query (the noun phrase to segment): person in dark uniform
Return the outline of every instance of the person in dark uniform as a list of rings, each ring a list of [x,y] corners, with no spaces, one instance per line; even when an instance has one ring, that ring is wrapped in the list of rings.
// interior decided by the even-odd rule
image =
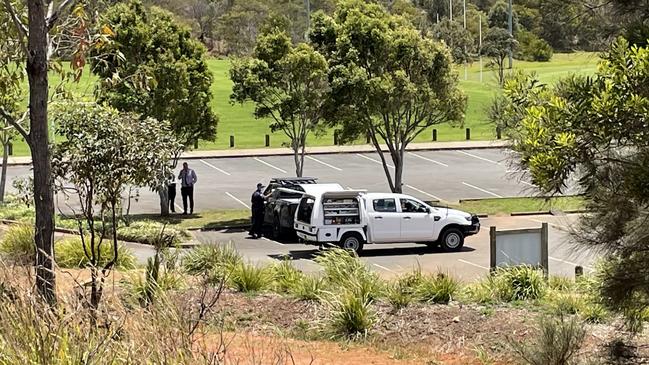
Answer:
[[[261,238],[263,233],[263,225],[264,215],[266,196],[263,195],[263,190],[264,186],[258,182],[257,187],[251,198],[251,226],[250,235],[254,238]]]
[[[167,184],[168,192],[168,197],[169,207],[170,211],[175,213],[175,207],[176,187],[176,183],[173,179],[173,175],[172,174],[170,182],[169,180]]]

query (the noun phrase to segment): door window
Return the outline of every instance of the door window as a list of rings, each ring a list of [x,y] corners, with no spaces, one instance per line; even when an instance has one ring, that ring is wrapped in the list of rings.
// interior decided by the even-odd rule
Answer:
[[[427,207],[422,204],[414,200],[408,199],[400,199],[402,212],[407,213],[427,213]]]
[[[374,200],[373,201],[373,207],[375,212],[397,212],[396,207],[395,199],[376,199]]]

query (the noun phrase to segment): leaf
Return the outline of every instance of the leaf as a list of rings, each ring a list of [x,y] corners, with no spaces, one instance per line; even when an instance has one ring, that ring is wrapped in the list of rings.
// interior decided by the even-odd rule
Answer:
[[[115,36],[115,34],[111,28],[107,25],[103,25],[101,29],[101,33],[102,35],[111,36],[111,37]]]

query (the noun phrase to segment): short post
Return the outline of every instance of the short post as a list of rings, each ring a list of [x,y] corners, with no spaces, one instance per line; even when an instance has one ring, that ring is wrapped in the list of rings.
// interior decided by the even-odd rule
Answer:
[[[267,133],[265,136],[265,147],[269,147],[270,145],[270,137]]]
[[[575,280],[577,280],[583,277],[584,271],[582,266],[576,266],[575,269]]]
[[[490,229],[490,272],[494,272],[496,268],[496,239],[497,235],[495,226],[491,226]]]
[[[194,141],[194,149],[198,149],[198,139],[197,139],[195,140]]]
[[[501,133],[501,129],[500,127],[496,127],[496,136],[499,141],[502,137]]]
[[[338,145],[339,143],[339,134],[338,130],[335,130],[334,133],[334,145]]]
[[[432,132],[432,141],[437,141],[437,129],[433,129]]]
[[[8,146],[7,147],[8,151],[8,155],[10,156],[13,155],[13,144],[10,142],[8,142]]]
[[[235,137],[232,135],[230,135],[230,148],[233,148],[235,145]]]
[[[547,222],[542,224],[541,233],[541,266],[543,269],[546,279],[549,275],[549,252],[548,248],[549,232],[549,227]]]
[[[465,131],[466,139],[466,140],[470,140],[471,139],[471,135],[470,128],[466,128],[466,133]]]
[[[369,144],[370,144],[371,138],[370,133],[367,133],[366,136],[366,143]]]

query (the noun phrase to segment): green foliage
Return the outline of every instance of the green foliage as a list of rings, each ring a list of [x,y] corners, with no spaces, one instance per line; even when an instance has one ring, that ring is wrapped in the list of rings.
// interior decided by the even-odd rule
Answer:
[[[278,264],[274,264],[271,268],[273,279],[273,285],[275,290],[281,293],[290,293],[295,291],[296,287],[302,285],[305,275],[293,266],[289,260],[283,260]]]
[[[121,111],[134,112],[145,118],[154,118],[159,121],[168,121],[175,136],[185,145],[199,138],[213,140],[216,135],[217,118],[212,111],[209,105],[212,96],[210,88],[213,80],[204,58],[205,50],[200,43],[192,39],[189,30],[177,24],[171,13],[155,7],[147,8],[138,0],[133,0],[125,3],[118,3],[109,8],[101,19],[102,26],[107,25],[112,31],[111,42],[101,44],[97,47],[91,49],[92,63],[92,72],[97,74],[101,80],[98,89],[98,101],[107,103]],[[150,130],[142,129],[146,133]]]
[[[272,121],[269,126],[272,131],[281,131],[290,139],[290,146],[296,154],[301,151],[302,159],[295,159],[297,176],[302,176],[304,147],[309,133],[322,131],[320,124],[329,87],[328,78],[328,64],[324,57],[309,45],[302,43],[294,47],[288,35],[279,25],[270,26],[263,35],[258,36],[253,59],[236,61],[230,71],[230,77],[234,84],[231,97],[232,102],[242,103],[249,100],[255,103],[255,118],[269,117]]]
[[[0,243],[0,253],[4,256],[18,263],[29,264],[35,262],[35,253],[34,230],[33,225],[21,224],[11,226],[5,233]]]
[[[510,52],[513,52],[517,45],[517,42],[512,35],[511,36],[507,30],[497,27],[488,29],[484,38],[483,45],[481,50],[481,54],[492,58],[488,66],[496,70],[498,83],[502,86],[505,81],[505,59],[509,57]]]
[[[474,53],[475,43],[473,37],[470,32],[466,29],[458,22],[445,19],[438,23],[433,27],[432,34],[435,39],[442,41],[450,48],[454,63],[463,64],[471,61],[471,54]]]
[[[509,11],[507,1],[499,0],[490,8],[488,16],[488,23],[490,28],[498,28],[508,30],[508,25]],[[515,11],[513,11],[513,31],[515,32],[519,29],[518,13]]]
[[[388,302],[396,309],[400,309],[409,305],[415,298],[416,291],[424,279],[424,278],[419,267],[411,273],[399,277],[395,282],[388,285],[386,295]]]
[[[291,289],[291,294],[295,296],[296,298],[304,300],[319,301],[325,289],[327,283],[324,278],[319,277],[311,275],[303,275],[294,285]]]
[[[459,124],[463,123],[466,98],[458,87],[458,82],[447,47],[422,36],[414,26],[400,17],[391,15],[380,5],[359,0],[347,0],[338,2],[338,8],[332,17],[320,13],[313,15],[313,25],[310,37],[315,49],[326,57],[329,64],[329,77],[331,84],[326,117],[341,130],[342,141],[347,142],[369,135],[378,152],[380,143],[388,144],[395,167],[394,179],[386,167],[386,174],[392,191],[401,191],[402,164],[403,158],[401,151],[421,133],[433,125],[444,123]]]
[[[229,280],[236,290],[247,293],[259,292],[269,288],[271,286],[273,278],[271,270],[269,268],[246,263],[240,263],[235,267]]]
[[[210,281],[219,282],[225,278],[230,277],[235,268],[243,264],[242,256],[238,253],[232,245],[204,244],[193,249],[181,258],[181,262],[182,266],[187,273],[191,275],[200,275],[207,276]]]
[[[376,321],[376,312],[371,308],[372,298],[363,293],[363,289],[351,287],[344,289],[341,293],[331,294],[327,297],[326,303],[329,308],[329,314],[327,319],[327,323],[332,331],[332,337],[361,338],[366,336]]]
[[[449,275],[444,273],[438,273],[435,275],[425,276],[421,278],[419,283],[415,288],[415,295],[417,299],[424,302],[442,304],[448,304],[453,298],[460,287],[460,285],[458,281]]]
[[[168,246],[172,246],[180,244],[191,238],[191,236],[188,231],[182,229],[170,227],[157,222],[145,220],[133,222],[128,226],[122,226],[117,229],[117,238],[124,241],[137,242],[152,245],[154,245],[158,242],[163,242]]]
[[[91,264],[91,260],[86,254],[80,237],[70,237],[59,240],[55,244],[55,258],[58,265],[64,268],[85,268]],[[119,269],[128,270],[135,268],[136,263],[136,259],[132,252],[122,244],[118,244],[117,249],[117,259],[114,266]],[[112,260],[114,249],[112,240],[104,240],[99,247],[95,247],[96,265],[102,267]],[[88,255],[92,256],[88,238],[86,238],[86,248]]]
[[[518,45],[514,56],[518,59],[536,62],[548,62],[552,58],[554,51],[547,42],[531,32],[527,31],[519,31],[516,35]]]
[[[509,341],[515,353],[523,363],[531,365],[567,365],[576,364],[579,360],[577,357],[585,338],[586,332],[584,325],[575,317],[570,317],[560,316],[557,318],[540,318],[538,327],[541,332],[527,344],[511,341]]]
[[[542,271],[528,266],[514,266],[516,267],[499,268],[493,273],[482,280],[472,285],[466,289],[468,297],[480,303],[507,302],[538,299],[542,298],[545,294],[547,287]]]
[[[174,270],[164,269],[159,272],[155,281],[151,279],[149,267],[142,272],[138,271],[129,273],[125,278],[120,281],[125,290],[125,299],[129,304],[145,306],[152,303],[152,298],[160,298],[162,294],[169,291],[183,289],[186,285],[184,278]]]
[[[328,250],[316,257],[315,261],[323,267],[325,274],[325,279],[330,287],[338,289],[360,290],[359,295],[373,300],[380,296],[383,290],[382,283],[377,273],[370,270],[358,257],[355,253],[338,248],[334,248]]]

